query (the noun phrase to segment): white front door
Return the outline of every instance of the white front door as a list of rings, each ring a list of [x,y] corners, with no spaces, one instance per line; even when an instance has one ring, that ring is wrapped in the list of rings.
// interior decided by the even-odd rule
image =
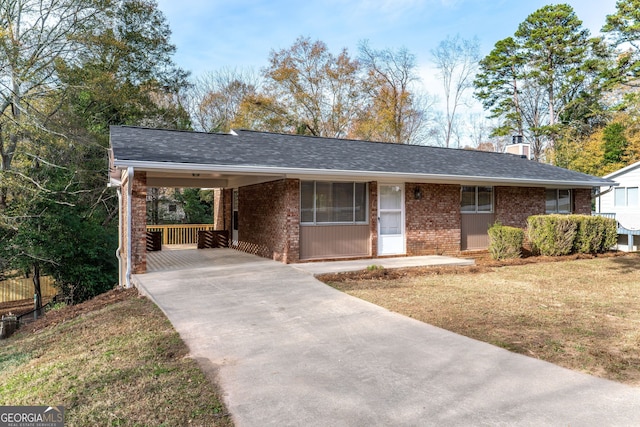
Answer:
[[[396,185],[380,185],[378,195],[378,255],[398,255],[405,254],[404,216],[404,184]]]
[[[238,189],[233,189],[232,194],[232,242],[237,243],[238,241]]]

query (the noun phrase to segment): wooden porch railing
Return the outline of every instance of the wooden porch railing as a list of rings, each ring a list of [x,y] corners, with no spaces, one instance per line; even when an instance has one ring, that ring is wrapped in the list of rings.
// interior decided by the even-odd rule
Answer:
[[[162,245],[196,244],[198,240],[198,232],[201,231],[215,230],[214,224],[175,224],[173,225],[147,225],[147,231],[150,232],[154,231],[162,233]]]

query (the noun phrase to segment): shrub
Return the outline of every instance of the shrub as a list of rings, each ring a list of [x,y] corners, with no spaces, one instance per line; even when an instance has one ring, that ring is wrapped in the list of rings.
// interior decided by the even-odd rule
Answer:
[[[524,231],[518,228],[500,225],[500,223],[496,223],[488,229],[489,239],[489,251],[493,259],[502,260],[500,259],[519,258],[522,254],[522,247],[524,239]]]
[[[615,219],[596,216],[574,215],[571,217],[576,221],[577,225],[576,238],[574,244],[574,252],[581,253],[601,253],[606,251],[616,243],[617,237],[617,225]]]
[[[542,255],[551,256],[557,256],[570,254],[573,250],[577,227],[576,222],[566,215],[536,215],[528,218],[528,235],[533,251]]]
[[[534,252],[549,256],[566,255],[572,253],[599,253],[604,252],[614,245],[617,239],[617,228],[616,221],[608,218],[585,215],[536,215],[528,218],[528,237]]]

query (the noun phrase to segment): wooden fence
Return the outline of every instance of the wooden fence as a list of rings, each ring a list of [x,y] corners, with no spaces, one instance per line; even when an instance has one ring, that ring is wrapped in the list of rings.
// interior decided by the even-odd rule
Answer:
[[[25,278],[21,279],[11,279],[3,281],[0,281],[0,303],[28,299],[33,299],[34,293],[34,288],[32,278]],[[54,287],[54,278],[47,276],[43,276],[41,279],[41,290],[43,299],[46,298],[55,296],[59,291]]]
[[[214,224],[176,224],[174,225],[147,225],[147,231],[150,232],[156,231],[162,233],[162,245],[196,244],[198,240],[198,231],[204,231],[215,230]]]

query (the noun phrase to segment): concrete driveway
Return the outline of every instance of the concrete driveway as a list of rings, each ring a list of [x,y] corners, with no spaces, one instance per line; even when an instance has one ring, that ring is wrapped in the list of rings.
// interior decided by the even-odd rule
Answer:
[[[312,275],[286,265],[231,250],[209,250],[210,263],[201,262],[182,269],[160,271],[134,277],[137,286],[163,310],[207,373],[215,373],[234,421],[239,426],[419,426],[436,425],[625,426],[640,425],[640,389],[626,386],[571,371],[454,334],[386,310],[335,290],[314,279]]]

